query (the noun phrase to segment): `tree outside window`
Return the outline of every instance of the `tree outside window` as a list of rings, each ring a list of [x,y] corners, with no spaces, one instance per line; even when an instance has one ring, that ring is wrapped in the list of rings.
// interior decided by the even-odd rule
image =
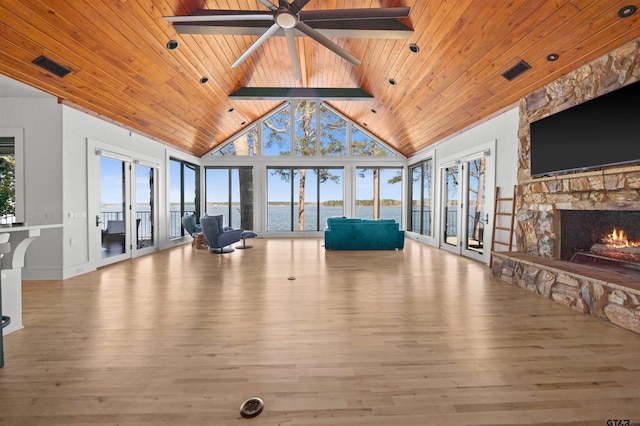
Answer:
[[[15,216],[15,145],[13,138],[0,138],[0,220],[3,223],[10,223],[14,222]]]

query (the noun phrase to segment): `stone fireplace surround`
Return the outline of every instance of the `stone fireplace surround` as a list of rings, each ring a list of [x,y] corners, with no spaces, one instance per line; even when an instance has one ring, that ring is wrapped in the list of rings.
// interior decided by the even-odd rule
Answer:
[[[518,183],[516,194],[516,233],[517,252],[493,254],[492,272],[494,276],[567,306],[577,311],[612,323],[640,334],[640,274],[636,271],[617,271],[595,266],[573,264],[561,259],[560,236],[560,212],[566,210],[640,211],[640,165],[624,167],[609,167],[599,170],[532,179],[530,174],[529,139],[529,123],[639,80],[640,76],[640,38],[625,45],[537,90],[521,100],[520,107]]]

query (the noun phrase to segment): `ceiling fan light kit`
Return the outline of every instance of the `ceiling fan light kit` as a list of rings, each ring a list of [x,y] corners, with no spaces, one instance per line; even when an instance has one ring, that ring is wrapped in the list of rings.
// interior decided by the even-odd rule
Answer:
[[[414,31],[396,19],[409,17],[410,7],[393,7],[302,11],[310,0],[295,0],[290,3],[286,0],[279,0],[277,6],[267,0],[258,0],[269,11],[220,10],[197,9],[188,16],[175,16],[165,17],[174,27],[178,33],[189,34],[252,35],[259,37],[230,67],[238,67],[269,38],[273,36],[285,36],[295,79],[301,80],[300,62],[294,38],[306,36],[314,40],[355,66],[359,66],[361,61],[329,38],[375,38],[408,39]]]
[[[298,16],[294,14],[288,9],[279,9],[274,16],[276,22],[280,28],[287,29],[294,28],[298,22]]]

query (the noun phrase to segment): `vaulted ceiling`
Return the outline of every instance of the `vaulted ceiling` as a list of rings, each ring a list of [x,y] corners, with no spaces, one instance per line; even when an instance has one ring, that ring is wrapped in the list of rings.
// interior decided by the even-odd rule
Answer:
[[[332,39],[362,62],[357,68],[308,37],[296,38],[303,76],[295,80],[284,37],[271,37],[236,69],[229,66],[256,40],[256,36],[179,34],[163,16],[187,15],[197,9],[267,10],[263,1],[251,0],[0,0],[0,73],[58,97],[59,101],[200,156],[280,104],[278,100],[231,100],[228,95],[243,87],[361,88],[374,97],[366,101],[335,100],[328,103],[407,156],[512,106],[520,97],[640,35],[640,12],[620,19],[618,10],[639,0],[351,0],[311,0],[303,10],[410,6],[409,18],[401,20],[415,31],[409,39]],[[65,78],[58,77],[31,63],[41,54],[72,70]],[[500,75],[522,60],[532,67],[510,82]],[[168,40],[178,40],[178,49],[166,49]],[[559,54],[557,61],[547,61],[548,54]],[[417,44],[419,53],[410,52],[409,44]]]

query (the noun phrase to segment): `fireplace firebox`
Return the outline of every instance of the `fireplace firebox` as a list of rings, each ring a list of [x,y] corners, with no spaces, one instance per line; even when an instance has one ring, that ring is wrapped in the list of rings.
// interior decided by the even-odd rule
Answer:
[[[632,269],[640,270],[640,211],[586,210],[560,210],[560,259],[580,263],[593,263],[603,266],[623,267]]]

